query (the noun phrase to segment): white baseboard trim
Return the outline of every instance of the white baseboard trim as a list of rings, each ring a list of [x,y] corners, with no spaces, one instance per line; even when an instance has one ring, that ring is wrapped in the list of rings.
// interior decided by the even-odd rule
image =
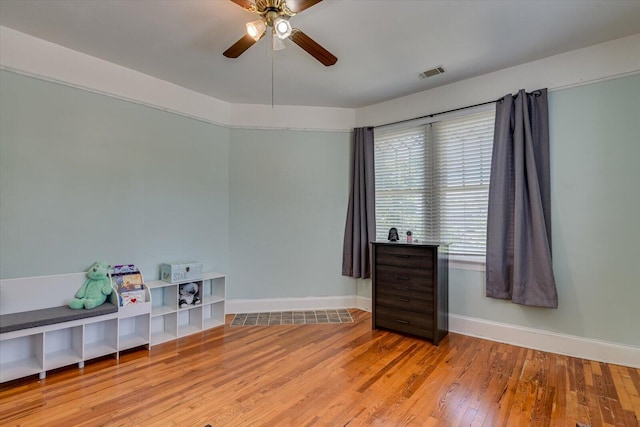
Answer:
[[[533,349],[586,359],[632,367],[640,369],[640,348],[564,334],[501,323],[463,316],[449,314],[449,330],[456,333]]]
[[[226,300],[225,308],[227,313],[231,314],[242,313],[251,313],[277,311],[288,311],[305,310],[326,309],[349,308],[357,307],[355,295],[348,296],[314,297],[274,298],[252,299],[238,299]]]
[[[449,314],[449,331],[488,340],[585,359],[633,367],[640,368],[640,348],[553,332],[458,315]],[[372,308],[372,302],[371,298],[354,295],[347,296],[313,297],[249,299],[234,299],[226,301],[226,312],[230,314],[278,311],[285,311],[348,308],[355,308],[370,312]]]
[[[372,302],[371,298],[368,297],[356,296],[356,306],[355,308],[365,311],[370,312],[372,311]]]

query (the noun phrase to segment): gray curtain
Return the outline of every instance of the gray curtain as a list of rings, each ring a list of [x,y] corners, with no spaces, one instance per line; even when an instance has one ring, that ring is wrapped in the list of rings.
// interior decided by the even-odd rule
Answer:
[[[486,267],[486,296],[495,298],[506,299],[519,304],[552,308],[557,308],[558,302],[551,255],[550,176],[548,106],[546,88],[527,94],[523,89],[515,96],[509,94],[497,102],[493,152],[489,194]]]
[[[343,254],[342,275],[358,278],[371,278],[369,243],[375,239],[375,202],[374,179],[374,131],[372,127],[354,129],[352,180],[343,245]]]

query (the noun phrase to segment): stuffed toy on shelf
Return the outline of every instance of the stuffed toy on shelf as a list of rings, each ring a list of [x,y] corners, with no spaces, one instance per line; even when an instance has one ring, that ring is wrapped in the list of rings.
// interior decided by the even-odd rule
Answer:
[[[96,262],[87,272],[87,279],[77,292],[74,299],[70,300],[69,307],[73,309],[91,309],[99,306],[103,304],[112,292],[111,282],[108,273],[110,265],[102,262]]]
[[[200,303],[199,288],[197,283],[189,283],[180,285],[179,290],[179,306],[182,308],[198,304]]]

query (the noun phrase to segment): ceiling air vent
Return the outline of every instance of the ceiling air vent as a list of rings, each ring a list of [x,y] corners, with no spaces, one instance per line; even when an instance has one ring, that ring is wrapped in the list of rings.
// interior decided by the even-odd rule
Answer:
[[[422,72],[418,74],[419,78],[423,79],[426,78],[441,74],[445,72],[445,70],[443,66],[438,66],[431,69]]]

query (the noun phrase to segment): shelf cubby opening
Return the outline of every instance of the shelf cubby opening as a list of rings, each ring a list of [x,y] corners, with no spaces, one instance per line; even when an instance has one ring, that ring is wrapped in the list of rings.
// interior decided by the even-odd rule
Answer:
[[[83,334],[82,325],[73,327],[60,329],[45,332],[44,357],[44,364],[45,370],[50,370],[82,362],[83,358]]]
[[[217,302],[224,301],[225,297],[225,277],[219,277],[205,280],[203,284],[202,301],[203,304],[209,304]]]
[[[118,350],[124,350],[149,344],[150,334],[149,335],[150,329],[148,315],[137,315],[139,316],[130,317],[119,320],[119,338]]]
[[[196,333],[202,331],[202,306],[198,306],[191,308],[182,310],[178,312],[178,336],[180,337]]]
[[[44,335],[41,333],[4,340],[0,342],[0,382],[4,382],[23,377],[41,373],[44,369],[43,361],[44,343]]]
[[[178,337],[177,324],[177,312],[173,312],[164,315],[152,317],[150,326],[151,332],[151,344],[153,345],[176,339]]]
[[[152,302],[151,313],[152,316],[158,316],[173,312],[178,308],[178,285],[169,285],[162,287],[156,287],[151,289],[151,298]]]
[[[209,304],[203,306],[203,329],[206,329],[218,326],[221,326],[225,324],[224,300]]]
[[[84,325],[84,360],[87,360],[111,354],[117,353],[117,349],[118,319],[111,319],[107,320],[90,323]]]

